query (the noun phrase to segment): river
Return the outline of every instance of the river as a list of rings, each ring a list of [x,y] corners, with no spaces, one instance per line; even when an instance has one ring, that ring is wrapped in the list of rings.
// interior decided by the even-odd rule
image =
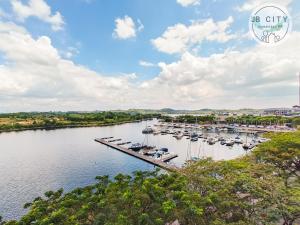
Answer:
[[[154,166],[135,158],[104,146],[94,141],[94,138],[109,136],[120,138],[125,141],[142,142],[145,138],[141,131],[146,126],[146,122],[140,122],[105,127],[71,128],[52,130],[43,130],[0,133],[0,173],[1,177],[0,182],[0,214],[5,220],[12,219],[18,219],[27,211],[22,208],[24,204],[31,201],[36,197],[43,195],[43,193],[49,190],[56,190],[62,187],[65,191],[69,191],[77,187],[88,185],[94,182],[94,177],[98,175],[109,175],[112,177],[119,173],[125,173],[129,174],[136,170],[152,170]],[[210,145],[200,140],[191,144],[191,154],[196,156],[200,153],[201,157],[211,157],[216,160],[227,159],[232,159],[242,155],[246,154],[242,147],[237,145],[231,147],[223,146],[218,143],[214,145]],[[179,157],[170,162],[179,166],[183,164],[186,158],[189,141],[185,137],[181,140],[177,140],[171,135],[149,135],[149,144],[161,147],[167,147],[170,152],[178,153]],[[158,121],[153,120],[147,122],[149,126]],[[231,134],[223,134],[227,137]]]

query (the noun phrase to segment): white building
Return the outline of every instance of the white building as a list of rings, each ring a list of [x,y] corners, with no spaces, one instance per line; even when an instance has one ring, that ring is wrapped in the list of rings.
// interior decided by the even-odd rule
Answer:
[[[293,111],[292,109],[288,108],[268,108],[270,109],[265,109],[263,113],[265,115],[290,115]]]

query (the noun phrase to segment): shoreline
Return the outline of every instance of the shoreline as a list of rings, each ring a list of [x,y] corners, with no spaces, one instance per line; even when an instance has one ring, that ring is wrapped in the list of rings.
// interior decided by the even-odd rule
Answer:
[[[129,123],[136,123],[141,122],[146,120],[134,120],[132,121],[127,121],[115,122],[104,124],[77,124],[79,125],[73,124],[68,125],[52,126],[42,126],[30,128],[25,128],[27,127],[22,128],[5,130],[0,130],[0,134],[2,133],[17,132],[28,131],[33,130],[31,131],[40,130],[54,130],[58,129],[75,128],[94,127],[102,127],[118,125]]]

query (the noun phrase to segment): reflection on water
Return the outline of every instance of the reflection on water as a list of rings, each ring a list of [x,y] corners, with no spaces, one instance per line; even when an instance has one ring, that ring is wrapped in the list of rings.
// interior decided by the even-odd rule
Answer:
[[[145,126],[145,122],[133,123],[116,126],[52,130],[48,131],[43,130],[5,133],[0,133],[0,172],[1,176],[0,185],[0,215],[4,216],[4,219],[13,219],[18,218],[26,212],[22,209],[24,203],[31,201],[36,197],[41,195],[48,190],[55,190],[63,187],[65,191],[69,191],[79,186],[84,186],[94,182],[94,177],[98,175],[109,175],[113,176],[119,173],[130,173],[136,170],[147,170],[155,168],[152,165],[102,145],[93,140],[97,137],[112,136],[135,142],[142,142],[144,137],[141,131]],[[241,146],[236,145],[230,148],[219,144],[209,145],[200,140],[191,144],[191,153],[197,155],[200,147],[200,156],[208,156],[217,160],[224,159],[231,159],[246,153]],[[171,135],[149,135],[149,143],[158,147],[167,147],[172,152],[176,153],[180,156],[171,162],[180,165],[185,161],[189,141],[185,137],[181,140],[177,140]],[[155,120],[147,124],[149,125],[154,124]]]

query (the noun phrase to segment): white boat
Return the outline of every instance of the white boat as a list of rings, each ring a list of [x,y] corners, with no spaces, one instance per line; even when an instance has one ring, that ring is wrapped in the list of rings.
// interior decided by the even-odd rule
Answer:
[[[238,136],[237,136],[234,141],[234,142],[238,144],[242,144],[243,143],[241,138]]]
[[[228,146],[233,146],[235,142],[233,139],[228,139],[227,141],[226,139],[225,145]]]
[[[145,134],[149,134],[154,132],[154,131],[151,127],[147,127],[141,131],[143,132],[141,133]]]
[[[189,139],[193,142],[198,141],[198,137],[196,136],[197,137],[192,137]]]
[[[211,145],[215,144],[217,141],[217,139],[212,137],[211,137],[207,139],[208,144]]]
[[[178,134],[174,136],[177,140],[178,140],[182,139],[184,135],[182,133],[178,133]]]
[[[153,132],[153,135],[156,135],[160,134],[160,131],[157,130]]]

